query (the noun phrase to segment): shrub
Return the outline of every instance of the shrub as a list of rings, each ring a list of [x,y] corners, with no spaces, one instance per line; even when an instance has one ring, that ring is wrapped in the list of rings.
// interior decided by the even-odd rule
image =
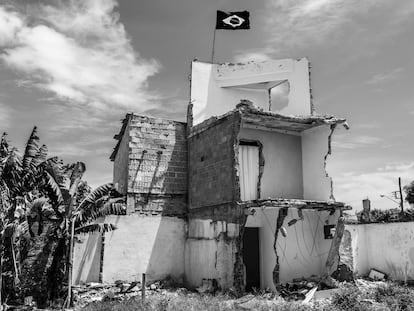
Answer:
[[[414,310],[414,290],[410,288],[402,286],[392,283],[387,284],[378,286],[374,292],[374,297],[376,301],[385,304],[392,310]]]
[[[349,285],[344,285],[340,290],[333,295],[332,300],[332,305],[336,307],[340,310],[352,311],[367,310],[361,302],[362,297],[362,293],[357,286]]]

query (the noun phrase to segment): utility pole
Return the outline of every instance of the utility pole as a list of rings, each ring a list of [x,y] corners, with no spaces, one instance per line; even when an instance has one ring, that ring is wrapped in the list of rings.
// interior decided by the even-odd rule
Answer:
[[[404,211],[403,197],[401,183],[401,177],[398,178],[399,183],[399,187],[400,199],[401,215],[403,215]]]

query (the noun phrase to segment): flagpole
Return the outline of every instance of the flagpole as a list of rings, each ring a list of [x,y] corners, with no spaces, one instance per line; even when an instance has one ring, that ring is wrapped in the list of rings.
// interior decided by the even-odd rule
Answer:
[[[214,63],[215,46],[216,31],[218,29],[215,27],[213,35],[212,53],[211,59],[211,63]]]

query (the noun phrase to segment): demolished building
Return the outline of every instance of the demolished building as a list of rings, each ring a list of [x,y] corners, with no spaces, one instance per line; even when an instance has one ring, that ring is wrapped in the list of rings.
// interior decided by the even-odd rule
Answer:
[[[337,239],[341,235],[335,229],[343,210],[349,208],[334,199],[331,180],[326,171],[326,160],[331,151],[332,136],[338,125],[347,126],[344,119],[316,114],[312,105],[308,61],[304,58],[299,60],[286,59],[238,64],[215,64],[193,61],[191,76],[191,95],[186,123],[128,113],[119,134],[114,137],[118,142],[110,158],[114,163],[114,183],[118,191],[126,197],[127,215],[109,216],[107,221],[115,224],[119,229],[102,235],[96,234],[85,237],[76,247],[74,282],[100,281],[112,283],[118,280],[134,281],[139,279],[144,272],[148,279],[161,279],[169,276],[182,279],[188,287],[198,287],[206,280],[215,280],[221,289],[234,288],[247,291],[253,288],[269,288],[275,290],[279,285],[300,277],[319,276],[333,271],[338,251]],[[287,102],[282,104],[272,99],[271,91],[284,83],[288,87]]]

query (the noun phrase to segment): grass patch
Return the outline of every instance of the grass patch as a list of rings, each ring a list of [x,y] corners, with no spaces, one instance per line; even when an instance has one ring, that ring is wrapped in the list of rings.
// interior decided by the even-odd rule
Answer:
[[[249,306],[252,310],[265,311],[387,311],[401,311],[405,310],[409,311],[414,310],[414,289],[389,282],[390,283],[369,283],[369,286],[362,285],[358,286],[354,284],[345,284],[329,299],[314,301],[308,304],[304,304],[299,301],[286,301],[277,297],[273,299],[266,299],[261,295],[256,295],[253,299],[249,301]],[[154,293],[148,296],[144,305],[139,296],[134,297],[123,301],[107,301],[91,303],[81,310],[88,311],[187,311],[197,311],[201,310],[212,311],[233,311],[240,310],[237,306],[236,300],[228,295],[200,295],[196,293],[188,293],[169,291],[164,291],[161,293]]]

